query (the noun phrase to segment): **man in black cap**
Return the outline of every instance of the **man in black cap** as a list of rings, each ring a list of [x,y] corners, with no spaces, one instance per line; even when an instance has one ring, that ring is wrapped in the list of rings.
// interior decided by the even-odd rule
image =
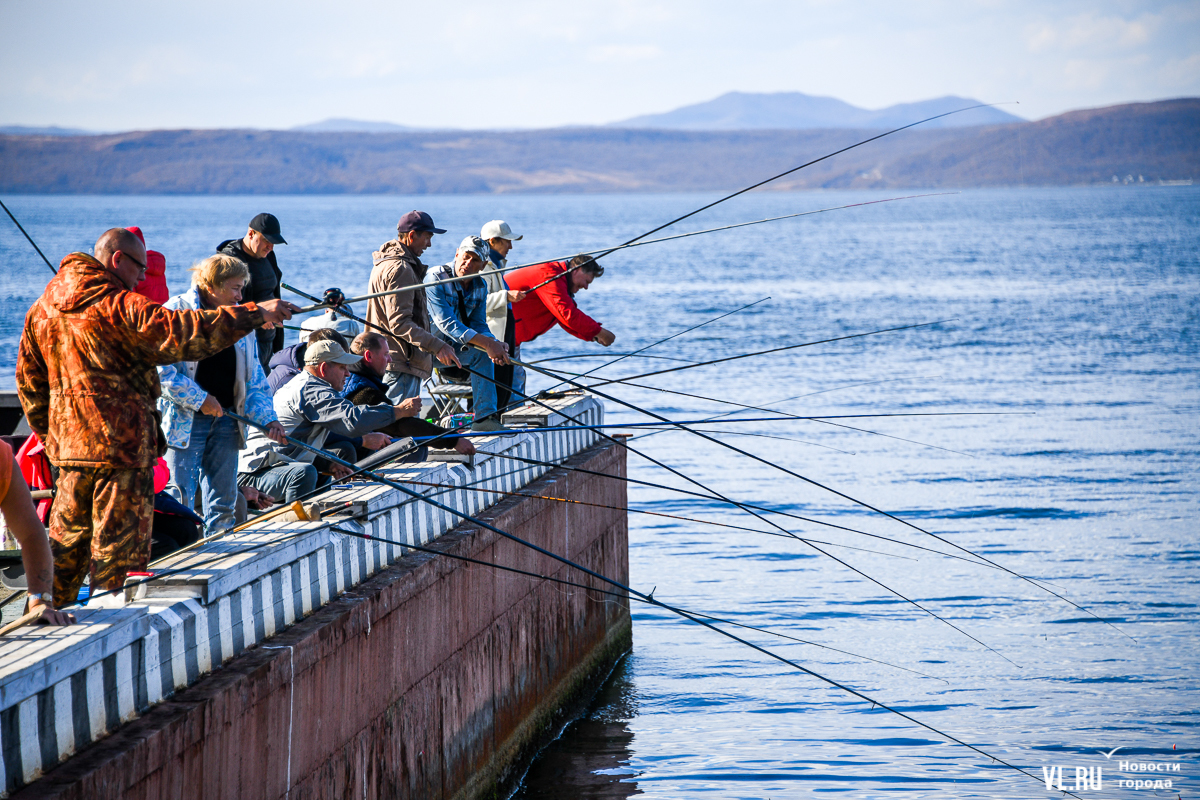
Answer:
[[[383,378],[391,404],[398,404],[406,399],[419,396],[421,383],[432,375],[433,357],[445,365],[462,366],[450,345],[430,332],[430,317],[425,292],[418,288],[410,291],[373,298],[368,301],[366,318],[372,324],[387,331],[391,360]],[[436,227],[428,213],[414,210],[401,217],[397,227],[397,238],[387,242],[374,254],[368,293],[373,294],[408,286],[421,287],[428,268],[420,260],[420,255],[431,245],[432,235],[447,232]]]
[[[243,298],[248,301],[260,302],[274,298],[281,298],[281,286],[282,274],[273,251],[275,244],[287,244],[281,234],[279,221],[273,214],[261,213],[253,218],[249,224],[247,233],[243,238],[223,241],[217,248],[217,252],[235,257],[247,264],[251,279],[244,289]],[[257,334],[258,356],[265,372],[269,372],[268,363],[272,355],[284,347],[284,329],[278,326],[274,331],[258,329]]]

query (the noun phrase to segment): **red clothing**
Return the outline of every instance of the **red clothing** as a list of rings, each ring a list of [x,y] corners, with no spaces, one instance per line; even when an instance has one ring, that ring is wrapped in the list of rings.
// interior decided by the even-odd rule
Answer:
[[[566,331],[577,338],[587,341],[592,341],[602,328],[601,324],[581,311],[569,293],[567,285],[569,278],[564,276],[536,289],[519,302],[512,305],[516,327],[516,344],[519,345],[532,340],[549,330],[557,322]],[[503,278],[511,290],[527,291],[557,274],[561,276],[568,268],[567,262],[552,262],[547,264],[530,266],[507,273]]]
[[[15,456],[26,484],[31,488],[37,490],[54,489],[54,482],[49,461],[45,454],[44,447],[37,434],[33,433],[26,440]],[[37,513],[44,526],[48,522],[52,499],[37,500]]]
[[[147,250],[146,275],[133,291],[159,304],[165,303],[170,296],[165,276],[165,256],[157,251]],[[135,234],[144,246],[145,240],[142,231],[137,226],[131,226],[126,229]]]

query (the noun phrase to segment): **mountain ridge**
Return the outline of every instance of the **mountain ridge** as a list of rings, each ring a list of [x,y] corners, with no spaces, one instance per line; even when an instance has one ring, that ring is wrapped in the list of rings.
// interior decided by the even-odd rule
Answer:
[[[700,131],[598,127],[519,131],[424,131],[393,133],[321,133],[243,130],[151,131],[81,137],[0,136],[0,192],[42,194],[387,194],[723,191],[738,188],[879,134],[877,130],[827,129],[797,130]],[[772,189],[1043,186],[1165,180],[1200,178],[1200,97],[1081,110],[1034,122],[961,128],[913,128],[827,160],[772,184]]]

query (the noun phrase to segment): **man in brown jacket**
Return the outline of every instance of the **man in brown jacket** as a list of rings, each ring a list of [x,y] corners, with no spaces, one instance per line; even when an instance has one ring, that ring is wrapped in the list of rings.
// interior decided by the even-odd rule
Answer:
[[[443,364],[461,366],[451,346],[430,332],[430,320],[425,293],[421,287],[427,268],[420,260],[420,255],[429,247],[433,235],[445,233],[444,229],[437,228],[429,214],[414,210],[401,217],[397,227],[398,237],[386,243],[373,254],[373,267],[370,277],[368,292],[372,294],[409,286],[417,286],[413,290],[371,299],[368,303],[366,319],[372,324],[393,334],[388,336],[391,358],[383,381],[388,387],[387,396],[393,405],[419,395],[421,383],[432,375],[434,356]]]
[[[164,445],[154,401],[161,395],[156,365],[201,360],[215,354],[257,328],[278,325],[298,308],[278,299],[205,311],[171,311],[132,291],[146,273],[146,250],[134,234],[118,227],[105,232],[95,244],[95,258],[79,252],[68,255],[42,295],[27,314],[17,360],[17,388],[29,425],[43,439],[49,460],[60,470],[49,530],[55,560],[54,595],[56,607],[73,604],[85,576],[90,570],[92,592],[120,589],[128,572],[143,570],[149,557],[153,499],[153,466]]]

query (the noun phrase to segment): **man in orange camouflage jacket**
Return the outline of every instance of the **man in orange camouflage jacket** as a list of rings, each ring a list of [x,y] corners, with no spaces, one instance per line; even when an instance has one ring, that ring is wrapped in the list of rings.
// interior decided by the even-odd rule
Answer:
[[[146,250],[135,234],[117,227],[104,233],[95,245],[95,258],[75,252],[63,259],[59,272],[27,314],[17,360],[17,389],[30,427],[43,439],[49,460],[60,470],[49,530],[55,561],[54,596],[56,608],[72,604],[89,570],[93,592],[121,588],[128,572],[144,569],[149,557],[153,499],[153,468],[163,441],[154,404],[161,392],[155,365],[201,360],[220,351],[258,327],[272,327],[289,318],[298,307],[280,300],[223,307],[214,311],[170,311],[133,291],[146,272]]]

